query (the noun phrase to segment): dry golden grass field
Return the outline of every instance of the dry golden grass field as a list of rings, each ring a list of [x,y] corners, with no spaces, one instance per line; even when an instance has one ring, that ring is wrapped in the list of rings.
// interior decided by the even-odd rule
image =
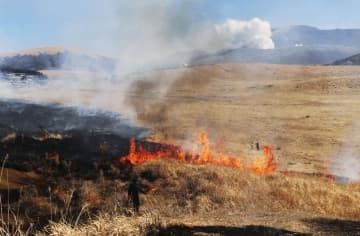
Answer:
[[[93,193],[105,203],[97,217],[92,217],[82,224],[52,223],[41,232],[52,235],[243,235],[298,235],[303,234],[328,235],[360,235],[360,188],[357,182],[344,181],[347,174],[342,165],[349,153],[352,159],[359,161],[360,147],[359,123],[360,113],[360,67],[324,66],[295,66],[255,64],[251,65],[224,64],[162,70],[132,75],[138,79],[125,92],[121,83],[100,85],[102,92],[109,91],[103,95],[98,94],[99,85],[88,85],[78,96],[77,103],[84,104],[91,103],[93,95],[101,99],[111,98],[112,104],[103,107],[116,112],[130,111],[138,124],[154,130],[149,140],[174,142],[186,145],[192,140],[194,132],[206,131],[214,147],[232,156],[246,157],[261,156],[261,151],[257,151],[254,145],[258,142],[261,146],[272,145],[278,168],[272,175],[260,176],[248,171],[210,165],[195,165],[183,163],[168,158],[135,166],[134,170],[144,184],[153,184],[159,188],[153,193],[141,196],[142,203],[140,216],[129,216],[126,200],[126,181],[108,178],[88,181],[81,191]],[[62,97],[55,89],[37,90],[37,100],[72,104],[71,99]],[[28,98],[34,89],[19,88],[17,98]],[[126,105],[121,105],[115,101],[124,101]],[[337,175],[334,182],[330,174]],[[103,191],[108,186],[113,190]]]
[[[210,65],[197,67],[162,71],[152,74],[153,80],[157,81],[175,77],[175,82],[170,85],[164,94],[157,82],[146,81],[140,82],[132,88],[129,102],[137,108],[138,119],[142,124],[155,129],[154,140],[175,140],[180,143],[189,138],[194,130],[206,130],[214,143],[221,142],[223,150],[234,156],[254,156],[258,155],[251,145],[258,141],[262,145],[273,145],[278,166],[278,170],[305,173],[315,176],[313,179],[289,178],[279,174],[249,184],[250,188],[246,190],[241,186],[228,186],[228,191],[235,191],[237,196],[244,192],[252,194],[244,198],[253,201],[257,214],[250,214],[247,210],[241,211],[242,217],[226,217],[226,211],[216,221],[230,222],[238,220],[237,224],[263,224],[275,226],[285,226],[290,229],[316,233],[321,229],[315,228],[303,228],[306,222],[320,213],[324,217],[340,216],[323,209],[318,211],[322,204],[333,207],[339,206],[343,210],[347,209],[354,213],[359,211],[358,204],[349,199],[359,193],[359,189],[353,185],[350,189],[343,191],[341,184],[326,187],[321,177],[331,172],[341,175],[346,171],[341,163],[347,159],[341,155],[348,152],[352,153],[352,158],[359,162],[359,126],[358,122],[360,113],[360,67],[306,66],[260,65]],[[294,197],[287,206],[285,212],[275,213],[258,204],[264,196],[269,205],[275,207],[277,199]],[[268,186],[273,192],[254,193],[258,187],[263,191],[268,188],[261,184],[269,184],[269,179],[278,186]],[[319,224],[337,224],[329,220],[313,220]],[[228,211],[234,212],[238,205],[234,204]],[[339,229],[335,234],[340,234],[344,226],[340,224]],[[359,216],[349,214],[350,218],[358,220]],[[331,195],[336,196],[334,202],[330,203]],[[353,233],[360,230],[358,223]],[[292,205],[299,200],[304,202]],[[245,203],[248,207],[252,203]],[[304,206],[309,203],[310,207]]]
[[[97,218],[82,226],[74,227],[68,224],[51,224],[46,233],[54,235],[107,235],[111,233],[115,235],[248,235],[301,235],[305,234],[326,235],[357,235],[360,229],[358,221],[360,217],[359,201],[360,193],[356,185],[329,184],[326,180],[318,178],[301,176],[289,176],[277,173],[266,176],[258,176],[251,173],[218,166],[182,164],[171,159],[164,159],[160,161],[149,162],[137,167],[135,171],[143,178],[143,184],[151,174],[152,183],[158,185],[158,190],[154,193],[140,196],[142,203],[140,216],[130,217],[125,213],[115,214],[108,210]],[[123,190],[115,199],[113,194],[108,196],[107,203],[120,202],[126,198]],[[115,181],[112,185],[118,185],[121,191],[123,182]],[[109,208],[113,210],[114,206]]]
[[[306,66],[264,65],[211,65],[207,66],[161,71],[153,75],[154,80],[165,80],[169,78],[177,78],[175,83],[171,84],[165,94],[161,90],[161,86],[154,85],[150,82],[140,82],[132,88],[133,98],[128,100],[138,108],[138,120],[143,124],[155,129],[155,140],[172,139],[180,141],[188,138],[196,130],[206,130],[214,142],[220,141],[223,145],[223,149],[234,155],[248,155],[251,150],[250,145],[258,142],[262,145],[273,145],[279,165],[279,169],[312,173],[317,172],[323,173],[342,149],[350,147],[359,152],[359,137],[355,135],[359,131],[360,101],[360,67]]]

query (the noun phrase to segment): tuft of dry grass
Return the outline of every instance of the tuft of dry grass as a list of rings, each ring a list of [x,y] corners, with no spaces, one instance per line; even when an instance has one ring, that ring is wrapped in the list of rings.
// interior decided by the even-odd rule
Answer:
[[[46,228],[45,233],[38,235],[49,235],[53,236],[74,235],[83,236],[96,235],[115,235],[134,236],[141,235],[145,234],[150,231],[154,228],[159,227],[159,223],[157,220],[156,216],[150,215],[145,215],[138,217],[128,217],[120,215],[116,216],[105,214],[99,216],[95,219],[87,224],[74,227],[66,223],[59,223],[51,222],[49,226]]]

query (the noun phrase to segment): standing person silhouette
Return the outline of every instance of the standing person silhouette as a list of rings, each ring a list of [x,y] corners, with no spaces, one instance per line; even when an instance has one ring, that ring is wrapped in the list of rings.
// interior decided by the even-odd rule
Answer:
[[[140,201],[139,196],[139,192],[146,194],[144,193],[146,193],[141,187],[138,183],[138,181],[137,177],[133,177],[130,184],[128,188],[128,200],[131,200],[133,204],[134,213],[139,214]]]

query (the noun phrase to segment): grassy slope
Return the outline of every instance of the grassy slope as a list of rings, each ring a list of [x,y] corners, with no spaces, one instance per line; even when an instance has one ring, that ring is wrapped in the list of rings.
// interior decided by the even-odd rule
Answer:
[[[281,169],[310,172],[324,172],[338,151],[343,147],[356,142],[356,137],[350,137],[349,132],[359,117],[360,82],[359,77],[360,67],[294,66],[262,65],[214,65],[166,71],[155,74],[153,78],[166,80],[169,76],[178,78],[164,96],[159,97],[160,89],[152,87],[153,92],[144,94],[143,91],[134,89],[132,104],[141,104],[141,100],[151,101],[148,109],[140,107],[138,121],[155,129],[155,139],[159,140],[172,138],[178,141],[191,137],[194,130],[204,129],[208,131],[213,140],[222,139],[223,148],[231,154],[242,155],[251,155],[250,144],[257,141],[264,145],[269,144],[274,146]]]
[[[53,224],[50,232],[54,235],[72,234],[85,235],[92,233],[121,232],[125,235],[144,233],[149,231],[149,226],[155,226],[155,230],[170,229],[177,225],[185,225],[189,227],[202,227],[200,231],[212,226],[222,227],[226,232],[230,232],[231,227],[237,227],[238,233],[243,232],[245,226],[252,225],[267,227],[268,232],[276,235],[276,230],[284,229],[296,232],[338,234],[346,230],[349,234],[357,232],[359,224],[346,228],[351,219],[360,219],[359,203],[360,191],[356,186],[350,185],[329,184],[321,178],[316,178],[300,176],[294,177],[277,173],[264,177],[234,169],[212,166],[181,164],[170,159],[139,165],[135,171],[142,176],[151,174],[151,178],[159,187],[156,193],[141,196],[142,203],[142,217],[125,217],[117,216],[113,218],[105,215],[83,227],[73,228],[63,224]],[[343,220],[334,221],[334,217],[339,217]],[[259,232],[266,233],[259,228]],[[178,231],[164,231],[169,233]]]
[[[181,142],[192,136],[194,130],[206,129],[213,141],[222,136],[223,149],[234,155],[259,155],[248,146],[255,141],[274,146],[280,168],[302,172],[324,172],[338,151],[349,143],[355,143],[359,141],[356,136],[349,136],[349,130],[359,118],[359,99],[360,93],[359,67],[286,66],[270,65],[214,65],[154,72],[152,77],[164,82],[171,78],[175,78],[175,82],[170,84],[165,93],[162,87],[146,83],[137,84],[129,94],[127,101],[136,107],[139,122],[155,129],[153,138],[157,140],[172,139]],[[163,225],[181,224],[203,226],[232,226],[259,225],[296,231],[330,234],[338,234],[345,230],[351,233],[359,232],[359,190],[355,185],[328,184],[323,178],[300,175],[293,177],[278,173],[265,177],[260,177],[249,173],[218,167],[185,165],[170,161],[161,161],[137,167],[138,173],[151,172],[160,188],[156,193],[142,197],[143,202],[142,211],[145,215],[150,214],[150,223],[159,216]],[[109,229],[116,229],[114,225],[121,225],[119,231],[128,230],[137,234],[143,229],[143,218],[122,218],[110,219],[105,217],[84,227],[73,229],[66,225],[54,225],[50,232],[57,233],[82,234]],[[49,97],[46,90],[38,95],[43,98]],[[60,97],[52,100],[62,102]],[[117,93],[111,93],[114,100]],[[114,111],[122,111],[113,106]],[[116,90],[116,85],[110,89]],[[338,217],[342,220],[332,220]],[[356,152],[358,147],[354,145]]]

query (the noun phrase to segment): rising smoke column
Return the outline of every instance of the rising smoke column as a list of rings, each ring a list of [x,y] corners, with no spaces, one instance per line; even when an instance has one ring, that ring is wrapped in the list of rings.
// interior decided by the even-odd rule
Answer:
[[[360,127],[360,123],[354,124],[345,132],[343,139],[345,140],[344,144],[336,154],[332,157],[329,169],[331,174],[348,178],[352,182],[360,182],[360,163],[359,146],[354,141],[360,139],[360,132],[359,134]]]
[[[123,45],[120,49],[119,58],[119,71],[133,71],[146,69],[150,69],[156,67],[178,66],[185,63],[188,64],[192,57],[198,53],[206,54],[219,52],[225,50],[237,48],[273,49],[275,46],[271,38],[271,26],[269,22],[256,18],[248,20],[228,19],[223,22],[218,23],[200,22],[192,22],[188,19],[189,15],[172,14],[165,5],[160,7],[149,6],[142,9],[142,14],[137,13],[135,17],[129,22],[133,29],[126,32],[125,37],[121,39]],[[177,22],[185,22],[189,24],[182,23],[180,27]],[[157,9],[154,14],[154,9]]]
[[[193,57],[199,53],[204,54],[214,53],[224,50],[240,47],[263,49],[270,49],[275,47],[271,37],[271,23],[258,18],[248,20],[230,19],[213,23],[208,19],[195,19],[199,13],[196,9],[196,1],[183,1],[174,3],[174,1],[152,0],[154,1],[137,1],[133,3],[126,3],[114,1],[110,1],[113,6],[96,6],[102,17],[83,20],[71,26],[64,36],[68,42],[75,47],[80,45],[86,51],[96,50],[98,54],[109,55],[118,59],[116,76],[110,75],[105,77],[117,79],[122,88],[117,91],[108,92],[108,86],[101,86],[101,80],[97,80],[96,94],[90,103],[96,106],[100,104],[107,109],[113,105],[104,105],[108,99],[114,101],[118,104],[125,100],[126,107],[116,106],[121,108],[121,112],[135,118],[144,114],[150,114],[148,119],[155,119],[166,116],[166,111],[172,102],[163,100],[164,95],[171,93],[177,87],[172,84],[182,83],[184,76],[179,73],[176,77],[170,75],[166,82],[155,79],[149,79],[148,71],[159,68],[179,67],[190,63]],[[129,98],[129,91],[131,96],[141,95],[143,97],[152,90],[148,87],[163,91],[152,99],[137,99]],[[72,95],[78,89],[80,95],[83,88],[92,88],[87,84],[95,81],[83,80],[72,85]],[[198,89],[205,89],[207,85],[207,79],[203,79],[196,82],[192,81]],[[140,71],[145,72],[142,76],[127,76]],[[77,100],[82,101],[82,97],[71,95]],[[139,80],[151,82],[138,83]],[[68,62],[71,64],[71,57]]]
[[[248,21],[241,21],[233,19],[227,19],[224,23],[215,25],[216,32],[220,35],[226,43],[223,47],[236,47],[234,48],[243,47],[264,49],[273,49],[275,46],[273,41],[271,38],[272,35],[270,23],[262,20],[258,18],[254,18]]]
[[[163,95],[171,94],[177,83],[182,83],[186,75],[180,74],[167,78],[167,82],[155,80],[156,78],[149,83],[138,83],[137,81],[149,81],[148,70],[172,66],[177,67],[189,63],[195,52],[214,53],[219,51],[239,47],[269,49],[274,46],[271,37],[271,28],[270,23],[257,18],[247,20],[229,19],[218,22],[212,22],[208,19],[195,19],[199,13],[196,9],[197,1],[170,1],[166,0],[138,1],[134,2],[109,0],[105,3],[98,1],[88,1],[94,6],[85,8],[93,10],[86,19],[79,19],[65,27],[61,36],[64,45],[90,52],[94,51],[100,55],[107,55],[118,59],[115,73],[100,65],[96,69],[97,75],[92,71],[79,74],[79,78],[75,78],[71,75],[62,74],[55,78],[51,78],[47,84],[41,86],[14,88],[8,84],[0,85],[5,97],[41,101],[49,101],[109,110],[127,115],[132,118],[144,114],[151,119],[166,118],[167,109],[175,104],[170,101],[163,101]],[[138,100],[128,99],[129,90],[133,96],[150,92],[148,86],[155,88],[163,92],[152,100],[146,99]],[[200,90],[206,89],[208,82],[207,78],[198,79],[198,77],[187,81]],[[69,56],[64,64],[68,67],[76,67],[77,59]],[[141,77],[133,76],[127,76],[139,71],[146,71]],[[125,100],[126,105],[122,106]]]
[[[132,8],[126,13],[129,17],[123,28],[124,32],[119,44],[119,62],[118,71],[123,72],[143,71],[159,68],[176,67],[189,64],[194,55],[200,52],[204,54],[214,53],[224,50],[242,47],[261,49],[271,49],[275,47],[271,37],[271,26],[269,22],[256,18],[248,20],[228,19],[222,22],[193,21],[194,15],[199,13],[193,11],[195,3],[191,1],[185,1],[175,9],[170,7],[169,1],[152,1],[140,5],[137,9]],[[148,124],[158,120],[166,119],[168,108],[174,106],[173,101],[165,100],[163,95],[171,94],[177,83],[191,83],[199,90],[206,89],[209,80],[196,78],[187,81],[183,81],[186,76],[179,73],[177,77],[169,76],[167,83],[156,78],[149,79],[150,76],[142,76],[138,79],[134,78],[129,86],[130,95],[125,100],[138,119],[144,121]],[[152,96],[150,100],[146,95],[154,89],[164,91],[160,95]]]

